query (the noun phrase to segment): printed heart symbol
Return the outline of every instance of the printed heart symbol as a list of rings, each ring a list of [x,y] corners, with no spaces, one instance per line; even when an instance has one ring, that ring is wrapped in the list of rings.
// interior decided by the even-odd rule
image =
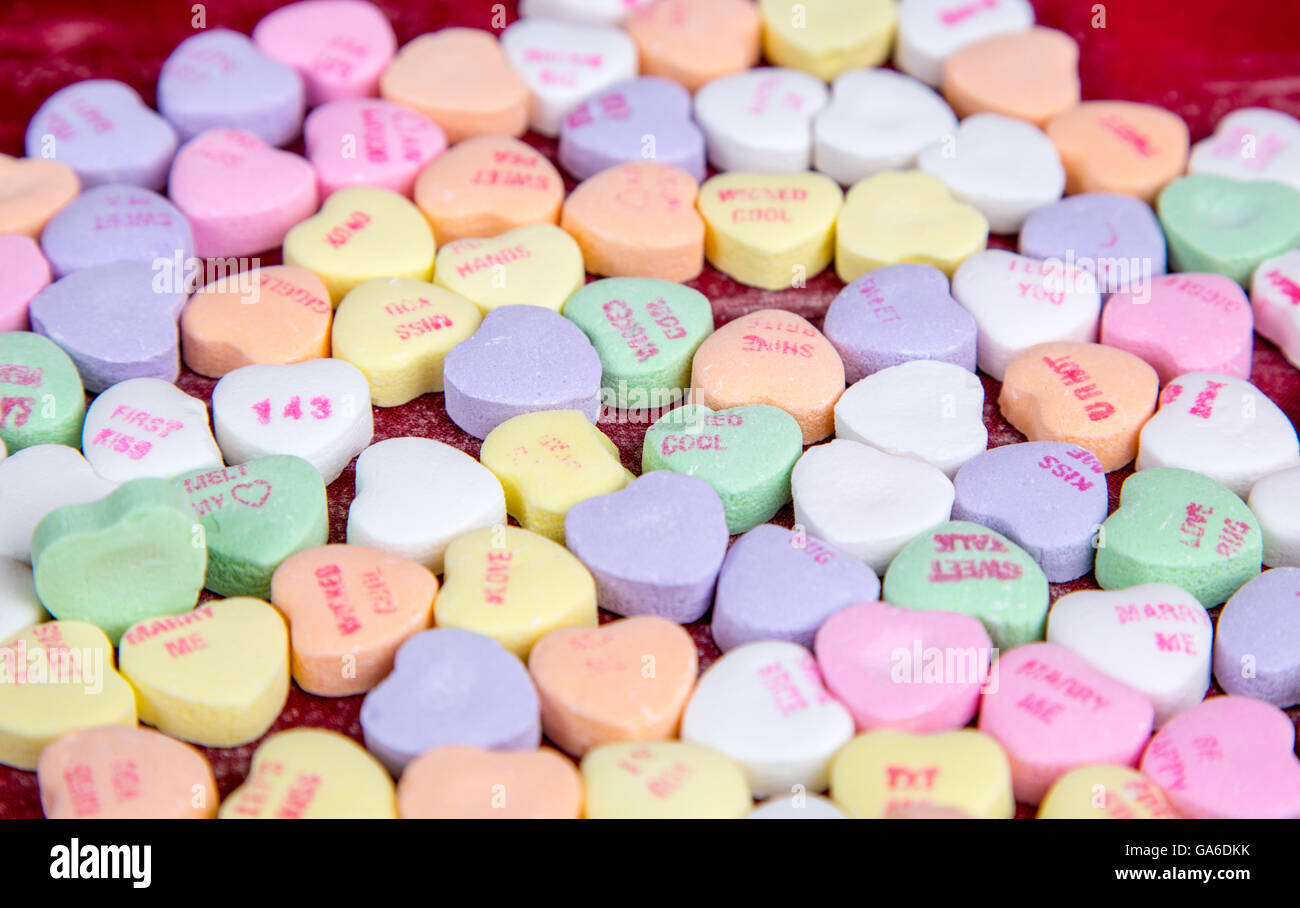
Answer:
[[[1286,183],[1300,190],[1300,121],[1286,113],[1265,108],[1239,108],[1217,122],[1214,135],[1200,141],[1193,147],[1188,165],[1188,173],[1210,173],[1241,180],[1272,180]]]
[[[649,158],[685,171],[700,182],[706,176],[704,136],[691,119],[691,97],[682,86],[665,78],[647,76],[617,83],[581,102],[566,115],[559,133],[558,159],[562,167],[577,180],[584,180],[611,166]],[[654,144],[647,147],[647,136]]]
[[[232,487],[231,496],[240,503],[250,507],[259,508],[265,503],[271,492],[270,484],[264,480],[255,480],[251,483],[240,484]]]
[[[812,159],[812,123],[815,116],[827,103],[828,91],[820,79],[799,70],[779,67],[759,67],[710,81],[697,91],[694,100],[694,115],[706,138],[709,161],[720,171],[779,172],[796,172],[809,169]]]

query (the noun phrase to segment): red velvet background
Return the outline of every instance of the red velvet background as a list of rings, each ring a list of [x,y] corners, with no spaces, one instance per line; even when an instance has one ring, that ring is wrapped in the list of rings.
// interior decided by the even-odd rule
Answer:
[[[1195,140],[1205,137],[1223,114],[1242,106],[1268,106],[1300,116],[1300,3],[1273,0],[1117,0],[1034,0],[1040,23],[1069,32],[1080,43],[1080,68],[1085,99],[1128,99],[1161,105],[1183,116]],[[152,104],[159,66],[175,45],[192,33],[192,0],[0,0],[0,152],[21,156],[25,125],[45,97],[70,82],[91,78],[116,78],[134,86]],[[758,308],[777,307],[797,312],[817,324],[842,284],[828,271],[799,290],[770,292],[747,288],[710,269],[690,284],[712,300],[718,325]],[[440,27],[455,25],[491,28],[493,0],[377,0],[395,27],[399,44]],[[447,420],[440,395],[427,395],[399,408],[375,410],[375,441],[406,434],[433,437],[478,455],[478,444]],[[360,740],[360,696],[333,700],[306,695],[295,686],[272,731],[301,725],[331,727]],[[1300,376],[1269,343],[1257,339],[1252,380],[1296,422],[1300,424]],[[41,816],[35,775],[0,767],[0,818]],[[248,32],[266,11],[285,4],[279,0],[209,0],[204,5],[207,27],[228,27]],[[244,780],[256,742],[236,749],[207,749],[223,797]],[[330,488],[331,541],[344,542],[347,509],[354,491],[351,466]],[[998,383],[985,376],[986,414],[991,446],[1024,440],[997,412]],[[603,425],[604,430],[618,443],[625,465],[638,473],[643,425]],[[706,620],[690,628],[700,648],[702,668],[717,657]],[[178,383],[188,393],[207,398],[214,382],[187,372]],[[1052,596],[1095,585],[1090,576],[1069,584],[1053,584]],[[555,142],[531,135],[528,140],[554,159]],[[1113,507],[1119,486],[1129,469],[1109,476]],[[792,519],[788,505],[776,520],[789,527]],[[515,19],[515,0],[505,0],[509,22]],[[1013,246],[1012,238],[994,238],[993,245]],[[279,261],[275,254],[263,256],[264,265]]]

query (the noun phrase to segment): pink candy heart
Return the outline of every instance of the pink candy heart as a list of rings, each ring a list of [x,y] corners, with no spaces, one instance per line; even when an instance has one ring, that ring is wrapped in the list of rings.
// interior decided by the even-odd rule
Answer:
[[[28,330],[28,305],[32,298],[51,281],[51,270],[36,242],[29,237],[17,234],[0,235],[0,332]]]
[[[418,112],[387,101],[376,99],[351,99],[331,102],[318,108],[309,115],[304,125],[303,133],[307,156],[316,170],[322,199],[343,187],[360,185],[386,188],[410,197],[416,177],[426,164],[447,149],[447,139],[442,129]]]
[[[358,0],[303,0],[277,9],[258,22],[252,33],[254,43],[267,56],[293,67],[303,77],[308,107],[339,99],[377,95],[379,77],[396,51],[396,40],[391,25],[377,6]]]

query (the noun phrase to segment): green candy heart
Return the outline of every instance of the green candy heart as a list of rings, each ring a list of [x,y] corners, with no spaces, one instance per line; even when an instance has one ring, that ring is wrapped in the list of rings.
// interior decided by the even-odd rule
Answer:
[[[1028,553],[1005,536],[979,524],[966,521],[949,521],[917,537],[901,550],[888,567],[881,597],[890,604],[916,610],[941,610],[966,614],[981,620],[996,647],[1004,651],[1023,644],[1043,639],[1049,602],[1048,583],[1043,571]]]
[[[1300,192],[1285,184],[1267,180],[1241,181],[1210,174],[1194,174],[1172,181],[1157,199],[1157,211],[1168,241],[1171,271],[1216,273],[1224,275],[1248,287],[1254,270],[1263,261],[1300,245]]]
[[[1243,584],[1261,572],[1262,535],[1257,519],[1242,500],[1228,488],[1200,473],[1174,468],[1141,470],[1128,478],[1122,487],[1119,508],[1104,522],[1095,565],[1096,582],[1104,589],[1118,589],[1151,582],[1167,582],[1189,591],[1208,609],[1225,601]]]
[[[79,449],[85,410],[85,392],[75,365],[65,352],[46,337],[29,332],[0,332],[0,437],[10,453],[25,447],[43,444],[61,444]]]
[[[771,518],[791,498],[790,473],[803,450],[801,429],[792,416],[777,407],[755,404],[715,411],[703,406],[687,404],[665,415],[648,429],[643,442],[642,473],[663,469],[690,475],[707,482],[721,497],[730,534],[744,533]]]
[[[623,410],[663,410],[681,400],[689,383],[692,358],[697,348],[713,330],[713,312],[707,297],[697,291],[673,282],[647,278],[613,278],[591,282],[568,298],[561,312],[587,335],[602,363],[602,402],[607,408]]]
[[[102,628],[115,645],[123,632],[134,623],[154,616],[179,614],[194,608],[203,585],[207,551],[182,492],[166,480],[150,478],[128,481],[100,501],[55,509],[38,524],[32,537],[32,559],[37,596],[55,619],[88,621]]]
[[[282,561],[302,550],[325,544],[329,535],[326,488],[318,470],[305,460],[293,455],[272,455],[225,468],[195,472],[173,480],[204,528],[208,553],[206,587],[225,597],[249,596],[269,599],[271,575]]]

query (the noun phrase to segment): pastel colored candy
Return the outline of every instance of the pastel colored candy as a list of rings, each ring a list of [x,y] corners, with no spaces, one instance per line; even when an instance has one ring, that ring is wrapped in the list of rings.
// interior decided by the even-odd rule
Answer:
[[[114,668],[114,649],[101,629],[85,622],[65,620],[37,624],[0,644],[0,764],[28,771],[36,770],[43,750],[63,735],[74,730],[110,725],[136,727],[136,697],[129,683]]]
[[[754,804],[743,772],[733,761],[711,749],[680,741],[609,743],[589,751],[580,765],[586,799],[585,816],[590,819],[738,819],[747,815]]]
[[[0,234],[0,332],[25,331],[29,328],[28,306],[32,298],[51,281],[51,269],[40,248],[30,237],[18,234]]]
[[[433,749],[412,761],[402,774],[397,793],[399,815],[406,819],[578,819],[582,808],[581,780],[575,765],[552,749],[543,747],[534,752],[495,752],[472,747],[451,745]]]
[[[643,74],[670,78],[693,92],[712,80],[745,70],[759,62],[761,19],[754,5],[746,0],[662,0],[633,12],[625,25],[628,33],[636,44]]]
[[[581,251],[574,239],[554,224],[531,224],[485,239],[462,239],[443,246],[437,253],[434,282],[474,303],[483,314],[505,305],[532,305],[560,311],[567,299],[584,284],[586,275]]]
[[[1300,368],[1300,250],[1294,250],[1260,263],[1253,276],[1250,289],[1250,295],[1254,311],[1255,329],[1261,336],[1273,342],[1291,364]]]
[[[1010,424],[1033,441],[1058,441],[1078,445],[1094,453],[1106,471],[1118,469],[1133,460],[1137,453],[1139,432],[1155,410],[1158,382],[1156,371],[1131,353],[1095,344],[1072,342],[1055,342],[1030,347],[1011,360],[1006,369],[997,405]]]
[[[763,22],[763,49],[767,58],[775,64],[804,70],[828,82],[849,68],[880,65],[887,59],[897,24],[898,14],[895,0],[824,0],[809,8],[792,0],[759,0],[758,6]]]
[[[1104,545],[1098,546],[1095,575],[1101,589],[1120,589],[1148,582],[1170,583],[1191,592],[1207,609],[1223,602],[1246,582],[1261,572],[1261,541],[1258,523],[1243,502],[1230,490],[1202,474],[1176,468],[1143,469],[1129,477],[1123,485],[1118,509],[1103,524]]]
[[[802,436],[795,419],[779,408],[759,403],[717,411],[694,404],[687,404],[664,415],[647,430],[643,442],[641,463],[642,473],[666,469],[706,481],[722,500],[729,533],[744,533],[774,516],[791,499],[790,474],[803,449]]]
[[[1103,764],[1094,764],[1073,769],[1060,777],[1047,792],[1037,812],[1037,819],[1176,819],[1177,815],[1165,794],[1147,777],[1132,768]]]
[[[816,820],[848,818],[832,801],[817,795],[795,794],[787,796],[771,798],[757,805],[746,819],[811,819]]]
[[[1259,522],[1263,538],[1263,563],[1272,567],[1300,567],[1300,465],[1270,474],[1259,480],[1251,490],[1248,500],[1249,507]],[[5,468],[0,465],[0,476]]]
[[[302,78],[308,108],[336,100],[374,95],[382,72],[394,54],[396,40],[387,18],[377,6],[357,0],[302,0],[272,11],[259,21],[252,31],[253,41],[264,55],[291,66]]]
[[[407,437],[387,439],[369,447],[358,458],[355,475],[355,495],[348,510],[347,537],[349,544],[367,546],[403,556],[424,565],[436,574],[442,573],[444,550],[452,540],[469,531],[506,525],[505,498],[500,484],[487,468],[462,451],[432,439]]]
[[[609,167],[647,157],[685,171],[698,181],[705,178],[705,139],[699,128],[691,121],[691,96],[680,84],[657,76],[648,76],[619,82],[585,99],[568,112],[559,128],[558,161],[565,171],[582,181]]]
[[[380,187],[410,197],[419,172],[446,149],[447,141],[442,129],[418,112],[388,101],[370,98],[353,98],[329,102],[311,112],[303,124],[303,139],[307,157],[316,171],[320,195],[323,199],[343,188],[359,185]]]
[[[270,600],[289,623],[292,676],[299,686],[313,695],[330,697],[362,694],[378,685],[393,669],[395,654],[403,642],[430,627],[438,582],[428,569],[403,557],[360,546],[331,544],[304,549],[282,561],[270,579]]]
[[[187,502],[203,528],[208,554],[205,588],[226,597],[250,596],[267,600],[271,594],[271,576],[281,562],[300,550],[325,544],[329,531],[325,486],[318,472],[305,459],[279,454],[231,467],[196,471],[173,480],[187,496]]]
[[[116,261],[176,259],[187,262],[194,253],[194,240],[188,220],[165,198],[146,189],[125,184],[105,184],[88,189],[51,218],[41,235],[41,248],[55,277],[62,277],[78,269]]]
[[[966,461],[954,479],[953,519],[973,522],[996,530],[1024,549],[1039,565],[1050,583],[1067,582],[1091,572],[1099,530],[1108,513],[1108,495],[1105,469],[1095,455],[1080,446],[1054,441],[1001,445]]]
[[[1129,195],[1105,192],[1088,192],[1068,197],[1032,212],[1022,225],[1019,237],[1019,253],[1031,258],[1060,260],[1065,264],[1093,274],[1102,293],[1116,292],[1131,286],[1138,290],[1151,278],[1167,271],[1165,238],[1159,222],[1149,205]]]
[[[687,172],[660,163],[640,161],[617,165],[599,173],[575,187],[564,203],[560,225],[579,242],[588,272],[607,277],[646,277],[685,282],[699,276],[704,262],[705,224],[695,208],[698,186]]]
[[[1300,568],[1286,567],[1267,571],[1243,585],[1228,601],[1220,613],[1216,627],[1213,656],[1214,676],[1225,692],[1266,701],[1284,709],[1300,702],[1300,660],[1296,660],[1296,611],[1300,606]]]
[[[61,444],[43,444],[25,448],[0,461],[0,500],[3,504],[6,519],[0,522],[0,556],[30,563],[32,533],[39,522],[53,510],[70,505],[87,503],[102,498],[115,488],[116,484],[97,475],[78,450]]]
[[[528,667],[540,699],[543,728],[547,738],[567,752],[579,757],[596,747],[614,742],[664,740],[675,736],[683,710],[695,684],[698,660],[695,645],[688,632],[672,621],[650,614],[610,622],[594,629],[556,629],[539,640],[529,654]]]
[[[809,168],[813,151],[811,129],[814,116],[826,105],[829,95],[822,80],[799,70],[780,67],[757,67],[710,81],[697,91],[694,98],[694,116],[706,139],[708,159],[719,171],[784,172],[801,171]]]
[[[86,414],[81,445],[92,468],[104,478],[117,483],[144,477],[170,478],[202,468],[222,468],[221,452],[211,434],[205,402],[187,395],[174,385],[157,379],[130,379],[112,386],[96,397]]]
[[[206,758],[194,748],[147,728],[106,725],[93,728],[75,729],[59,737],[42,751],[37,770],[43,814],[49,819],[209,819],[216,816],[219,797],[213,771]]]
[[[41,604],[36,594],[33,576],[30,566],[21,561],[0,555],[0,640],[5,640],[33,626],[49,620],[49,616]]]
[[[941,68],[942,92],[958,116],[963,118],[979,112],[991,112],[1026,120],[1041,127],[1058,115],[1079,105],[1078,46],[1075,40],[1062,31],[1036,26],[1027,29],[992,35],[968,44],[948,56]]]
[[[1261,107],[1238,108],[1217,122],[1214,135],[1201,140],[1193,146],[1188,166],[1188,173],[1212,173],[1241,180],[1271,180],[1287,183],[1300,190],[1300,121],[1285,112]]]
[[[897,41],[894,52],[894,63],[902,71],[931,85],[940,85],[944,62],[961,48],[990,36],[1027,30],[1035,24],[1035,12],[1028,0],[981,0],[975,3],[953,4],[947,0],[907,0],[900,9]]]
[[[78,447],[85,410],[85,395],[74,362],[48,338],[27,331],[0,332],[0,441],[11,455],[29,446],[60,444]]]
[[[550,17],[576,22],[584,22],[598,24],[618,24],[639,7],[646,5],[654,0],[520,0],[519,11],[521,16],[531,16]]]
[[[1168,183],[1182,174],[1187,162],[1189,143],[1188,126],[1179,116],[1160,107],[1126,101],[1086,101],[1054,116],[1044,128],[1058,149],[1067,174],[1067,193],[1074,194],[1084,192],[1112,192],[1132,195],[1151,203]]]
[[[81,185],[77,174],[66,164],[42,158],[16,158],[0,153],[0,235],[14,233],[37,239],[48,220],[59,210],[77,196]]]
[[[82,187],[87,188],[110,183],[124,183],[160,191],[167,183],[168,170],[177,146],[177,135],[165,119],[146,106],[137,92],[122,82],[111,80],[87,80],[73,83],[57,91],[44,101],[27,126],[24,144],[28,157],[55,160],[74,169]]]
[[[519,659],[490,638],[463,630],[442,628],[416,633],[397,650],[393,672],[367,695],[362,705],[360,720],[367,748],[396,776],[416,757],[436,747],[457,744],[493,750],[536,750],[541,739],[538,698],[528,674]]]
[[[454,538],[445,551],[445,584],[435,605],[435,619],[439,628],[457,628],[491,638],[522,659],[526,659],[533,645],[546,634],[560,628],[597,626],[597,594],[594,580],[580,560],[557,543],[535,533],[515,527],[500,526],[471,531]]]
[[[370,389],[370,399],[377,407],[401,406],[425,393],[443,391],[444,361],[451,350],[474,334],[482,320],[478,308],[463,296],[420,279],[374,277],[356,286],[343,298],[333,319],[332,340],[333,357],[356,366],[365,376]]]

